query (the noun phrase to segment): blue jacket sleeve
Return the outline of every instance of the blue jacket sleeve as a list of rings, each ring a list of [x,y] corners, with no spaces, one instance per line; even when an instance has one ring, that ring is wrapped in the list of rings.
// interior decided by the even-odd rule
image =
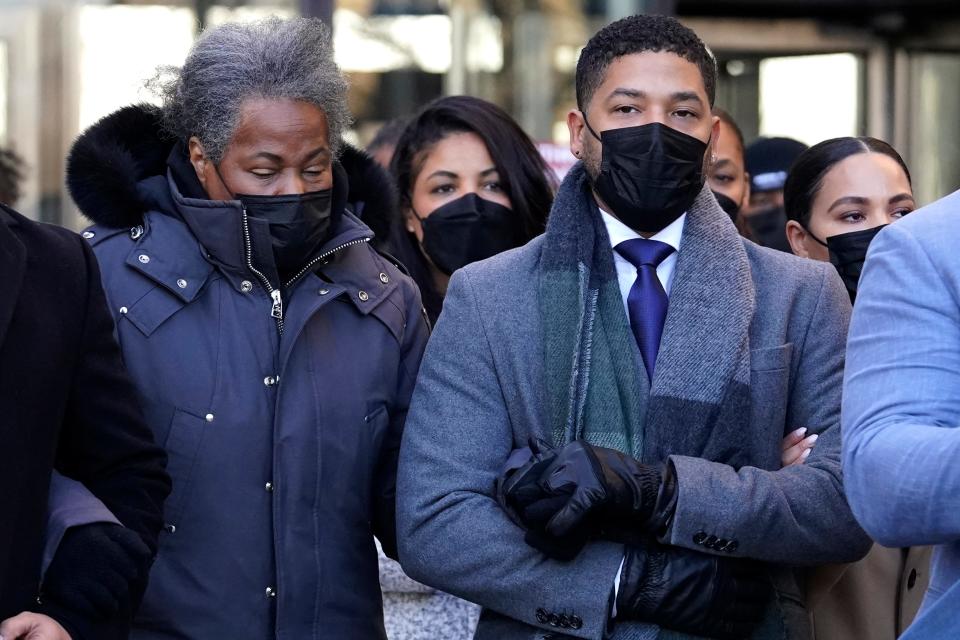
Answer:
[[[65,533],[69,528],[94,523],[106,523],[121,524],[105,505],[80,483],[54,471],[51,477],[47,513],[47,526],[41,574],[45,574]]]
[[[960,493],[960,376],[960,308],[957,297],[957,273],[949,273],[949,261],[939,257],[940,241],[935,238],[918,238],[910,219],[883,230],[871,246],[859,289],[849,337],[842,410],[844,479],[851,509],[867,532],[885,546],[930,545],[960,540],[960,514],[955,497]]]

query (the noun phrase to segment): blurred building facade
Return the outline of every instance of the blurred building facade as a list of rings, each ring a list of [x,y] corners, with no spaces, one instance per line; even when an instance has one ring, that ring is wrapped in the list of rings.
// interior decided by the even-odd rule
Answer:
[[[420,105],[443,94],[469,93],[494,101],[509,110],[537,141],[566,145],[565,113],[574,106],[573,73],[579,51],[590,35],[608,21],[637,12],[672,13],[696,30],[713,50],[721,67],[717,101],[739,120],[748,141],[760,135],[787,135],[811,143],[838,135],[871,135],[891,141],[910,164],[919,201],[927,203],[960,187],[960,3],[953,0],[229,0],[132,0],[122,3],[69,0],[0,0],[0,144],[14,147],[30,165],[20,208],[33,217],[78,228],[82,223],[63,188],[63,160],[73,138],[88,125],[125,103],[155,100],[143,86],[158,65],[179,64],[202,26],[269,15],[315,14],[333,23],[338,62],[350,77],[355,126],[350,133],[353,142],[363,145],[383,122],[410,114]]]

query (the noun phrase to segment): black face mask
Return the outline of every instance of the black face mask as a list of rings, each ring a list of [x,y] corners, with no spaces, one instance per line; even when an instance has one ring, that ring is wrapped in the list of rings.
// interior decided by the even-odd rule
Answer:
[[[703,161],[708,144],[660,123],[602,131],[602,137],[596,134],[584,118],[587,128],[602,144],[602,155],[600,171],[593,183],[597,193],[623,223],[637,231],[655,234],[680,217],[691,205],[704,185]]]
[[[327,238],[330,230],[331,216],[332,188],[324,190],[299,194],[271,196],[236,194],[235,198],[241,202],[250,218],[268,223],[273,253],[278,272],[282,275],[288,275],[305,265],[311,256]]]
[[[817,242],[828,248],[830,261],[838,271],[851,298],[851,302],[855,301],[859,281],[870,243],[882,229],[889,225],[881,225],[873,228],[830,236],[823,242],[807,229],[807,233]]]
[[[517,213],[506,207],[471,193],[443,205],[432,211],[428,217],[422,218],[414,212],[420,221],[423,231],[422,248],[437,268],[447,275],[468,264],[488,258],[507,250],[520,246],[524,241],[522,222]]]
[[[718,192],[714,191],[712,192],[721,208],[729,215],[732,221],[736,221],[740,206],[728,196]]]
[[[774,205],[751,215],[745,218],[753,240],[759,245],[788,253],[793,253],[786,235],[786,226],[787,218],[783,207]]]

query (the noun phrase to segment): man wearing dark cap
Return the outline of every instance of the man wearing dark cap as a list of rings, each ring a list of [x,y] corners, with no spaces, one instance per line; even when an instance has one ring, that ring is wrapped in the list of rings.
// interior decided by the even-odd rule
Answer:
[[[790,168],[794,161],[808,146],[801,142],[785,137],[759,138],[747,147],[745,153],[746,170],[751,177],[751,193],[748,206],[743,207],[742,213],[748,222],[755,240],[761,245],[787,252],[791,251],[785,232],[786,216],[784,211],[783,188]]]

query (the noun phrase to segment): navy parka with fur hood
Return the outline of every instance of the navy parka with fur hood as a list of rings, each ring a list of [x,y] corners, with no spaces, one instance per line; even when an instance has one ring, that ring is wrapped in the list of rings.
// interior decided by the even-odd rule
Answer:
[[[126,108],[99,122],[76,141],[68,163],[68,186],[80,209],[96,224],[85,232],[98,259],[126,364],[138,389],[150,428],[167,452],[174,489],[166,505],[159,552],[132,637],[136,639],[279,638],[293,640],[329,638],[384,639],[374,533],[395,556],[395,473],[401,434],[428,330],[416,286],[389,260],[370,247],[371,229],[349,211],[346,172],[335,163],[332,234],[304,276],[279,288],[268,257],[257,251],[259,228],[250,229],[253,241],[246,240],[240,203],[207,200],[180,146],[162,137],[157,110],[142,106]],[[380,185],[365,184],[365,218],[386,213],[370,211]],[[271,287],[281,291],[284,317],[275,318]],[[352,152],[351,162],[369,174],[363,158]],[[206,225],[202,246],[193,230]],[[265,283],[249,265],[268,276]]]

